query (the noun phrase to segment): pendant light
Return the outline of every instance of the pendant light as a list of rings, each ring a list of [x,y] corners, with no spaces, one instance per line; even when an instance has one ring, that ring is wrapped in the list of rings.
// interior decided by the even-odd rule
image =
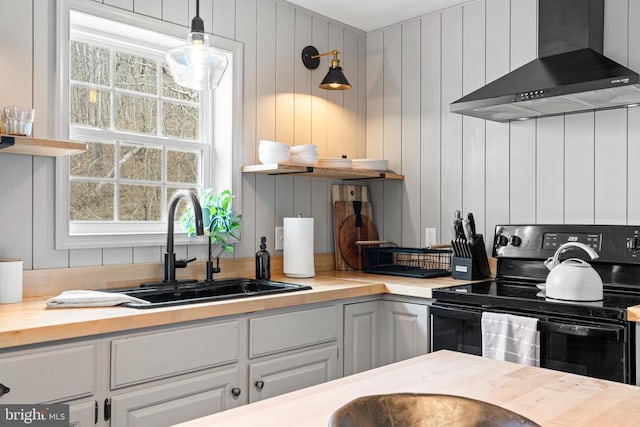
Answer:
[[[351,89],[351,85],[348,81],[343,72],[338,57],[339,51],[335,49],[321,54],[319,52],[314,46],[306,46],[302,52],[302,59],[303,63],[307,69],[317,69],[320,63],[320,57],[332,55],[331,65],[328,72],[322,81],[319,86],[321,89],[332,90],[347,90]]]
[[[196,14],[191,23],[191,30],[186,39],[186,44],[170,50],[165,57],[172,75],[177,84],[196,90],[205,90],[217,88],[228,64],[227,56],[209,45],[209,37],[204,31],[204,23],[199,14],[199,0],[196,0]]]

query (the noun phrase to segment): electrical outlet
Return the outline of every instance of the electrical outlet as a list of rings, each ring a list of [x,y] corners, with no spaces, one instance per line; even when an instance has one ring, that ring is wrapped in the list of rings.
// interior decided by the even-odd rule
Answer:
[[[425,229],[425,247],[429,247],[436,244],[437,242],[436,232],[436,228],[432,228],[428,227],[426,228]]]
[[[274,249],[277,250],[282,250],[283,248],[283,227],[281,226],[276,226],[275,229],[275,236]]]

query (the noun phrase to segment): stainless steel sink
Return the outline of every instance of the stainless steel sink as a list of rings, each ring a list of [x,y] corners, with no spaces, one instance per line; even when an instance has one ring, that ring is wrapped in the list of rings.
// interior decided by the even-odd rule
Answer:
[[[170,284],[159,284],[152,286],[142,286],[137,288],[117,289],[112,291],[132,296],[150,302],[150,304],[132,303],[126,303],[122,306],[143,309],[198,303],[251,297],[308,290],[312,289],[310,286],[271,281],[243,278],[217,280],[213,282],[206,282],[182,283],[178,285]]]

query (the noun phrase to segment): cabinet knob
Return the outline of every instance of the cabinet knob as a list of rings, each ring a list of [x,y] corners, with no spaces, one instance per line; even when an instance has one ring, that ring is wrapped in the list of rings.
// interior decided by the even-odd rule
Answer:
[[[1,383],[0,384],[0,396],[1,396],[10,392],[10,388]]]
[[[255,386],[258,391],[261,391],[264,387],[264,381],[260,380],[259,380],[255,382]]]
[[[234,398],[238,398],[241,394],[241,389],[237,387],[235,387],[231,389],[231,393]]]

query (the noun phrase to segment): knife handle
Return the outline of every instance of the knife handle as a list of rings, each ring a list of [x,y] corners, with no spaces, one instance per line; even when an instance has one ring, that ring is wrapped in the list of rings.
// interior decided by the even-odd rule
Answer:
[[[474,236],[476,235],[476,226],[474,217],[473,213],[469,212],[467,215],[467,219],[469,223],[471,232],[471,235]]]
[[[467,242],[472,243],[473,241],[473,235],[472,229],[470,224],[470,220],[464,219],[462,221],[462,225],[465,237],[467,241]]]

